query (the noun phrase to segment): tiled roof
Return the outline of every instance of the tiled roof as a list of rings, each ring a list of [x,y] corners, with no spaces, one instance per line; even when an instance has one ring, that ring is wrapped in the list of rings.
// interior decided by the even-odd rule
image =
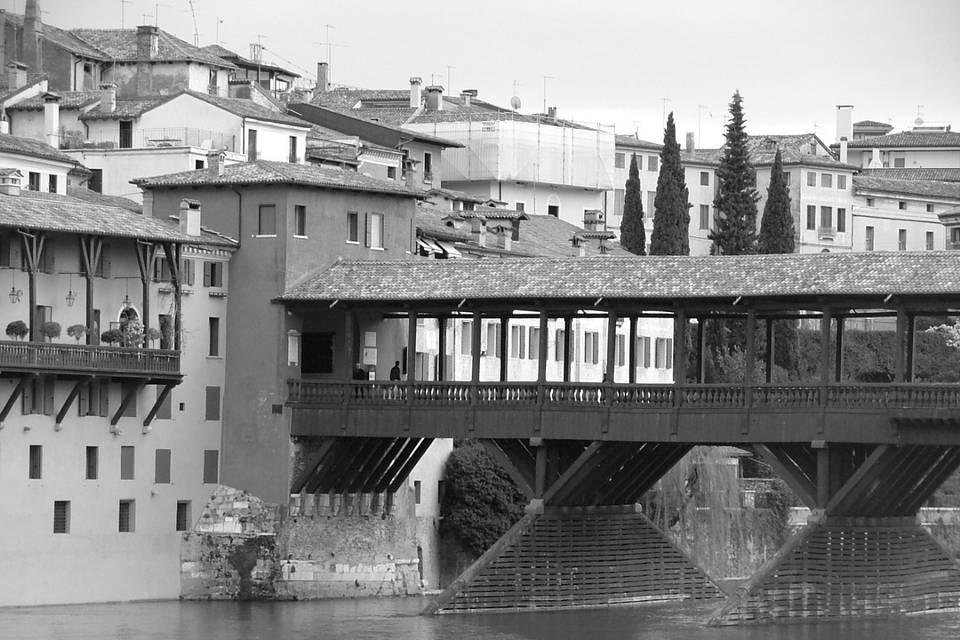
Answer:
[[[497,219],[504,220],[525,220],[528,218],[527,213],[513,209],[498,208],[485,206],[476,206],[473,211],[464,210],[451,212],[462,218],[467,219],[481,216],[489,220],[493,220]]]
[[[141,215],[143,211],[142,205],[133,200],[119,196],[112,196],[93,191],[85,187],[80,187],[67,185],[67,195],[93,204],[104,205],[122,208]]]
[[[831,155],[810,153],[813,145],[825,150],[814,133],[806,134],[780,135],[760,135],[748,136],[747,144],[752,166],[761,166],[772,165],[778,148],[781,152],[782,162],[786,165],[796,165],[815,166],[836,169],[846,169],[852,171],[859,168],[854,165],[840,162]],[[681,161],[686,164],[694,164],[719,165],[723,152],[723,148],[718,149],[700,149],[690,152],[681,150]]]
[[[892,126],[887,123],[869,120],[864,120],[853,123],[852,127],[875,128],[885,128],[892,129]]]
[[[74,166],[78,165],[77,161],[63,153],[57,149],[43,142],[37,140],[0,133],[0,153],[11,153],[19,155],[39,157],[60,162]]]
[[[293,125],[306,129],[310,127],[310,123],[298,118],[267,108],[248,99],[219,97],[190,90],[182,92],[222,108],[241,117]]]
[[[416,219],[416,224],[418,232],[429,237],[456,242],[469,242],[472,238],[471,232],[460,230],[447,224],[444,219],[454,212],[427,206],[421,206],[417,208]]]
[[[949,132],[940,131],[936,132],[904,132],[879,136],[875,136],[851,141],[847,144],[849,149],[860,148],[895,148],[960,147],[960,132]]]
[[[64,30],[49,24],[44,23],[39,35],[43,38],[76,55],[86,58],[103,61],[109,60],[109,56],[103,51],[89,44],[70,31]],[[23,24],[23,15],[9,12],[5,15],[7,20],[22,28]]]
[[[131,182],[144,188],[153,188],[183,186],[277,184],[297,185],[342,190],[371,192],[413,197],[423,197],[423,191],[410,189],[398,183],[362,175],[353,171],[323,166],[275,162],[259,160],[251,163],[238,163],[225,166],[222,176],[211,176],[208,169],[204,169],[136,179]]]
[[[960,203],[960,183],[925,180],[901,180],[868,176],[854,176],[853,181],[856,192],[866,191],[940,198],[954,200]]]
[[[302,77],[298,74],[276,65],[252,60],[245,58],[234,52],[216,44],[199,47],[202,51],[221,58],[242,68],[256,69],[260,69],[264,71],[271,71],[297,78]]]
[[[101,92],[97,91],[66,91],[57,93],[61,98],[59,105],[60,110],[73,110],[88,106],[99,101],[101,97]],[[7,107],[7,111],[39,111],[44,109],[44,102],[41,95],[37,95]]]
[[[579,300],[591,307],[596,300],[644,300],[654,303],[670,303],[683,298],[732,300],[739,298],[806,298],[838,295],[879,297],[923,295],[943,295],[960,298],[960,258],[956,252],[886,252],[725,256],[620,256],[486,260],[341,261],[307,276],[284,292],[282,300],[297,301],[392,302],[442,300]]]
[[[664,146],[660,143],[653,142],[640,139],[634,135],[618,135],[615,136],[616,143],[616,147],[625,147],[639,149],[661,151]]]
[[[930,180],[948,182],[960,182],[960,168],[861,168],[861,174],[866,177],[887,178],[899,180]]]
[[[132,62],[140,59],[137,54],[137,29],[72,29],[70,33],[116,62]],[[208,65],[231,69],[236,67],[218,56],[207,52],[184,41],[163,30],[158,30],[158,54],[149,60],[162,62],[185,61],[201,62]]]
[[[210,244],[226,246],[236,246],[234,242],[213,234],[205,233],[200,236],[190,236],[180,231],[177,224],[134,213],[125,208],[91,202],[66,195],[41,192],[21,191],[20,196],[0,195],[0,226],[5,227],[38,229],[47,231],[96,235],[105,237],[134,238],[157,241],[171,241],[192,244]]]
[[[568,128],[587,129],[592,128],[566,120],[555,120],[542,114],[536,115],[526,115],[473,97],[468,106],[462,97],[443,96],[443,109],[438,111],[421,110],[408,120],[407,125],[420,124],[431,124],[435,122],[496,121],[511,121],[537,123],[547,126],[563,126]]]
[[[116,108],[113,112],[102,111],[99,107],[83,113],[78,117],[82,121],[132,119],[138,118],[144,113],[172,99],[177,94],[165,96],[157,96],[135,99],[121,99],[116,101]]]

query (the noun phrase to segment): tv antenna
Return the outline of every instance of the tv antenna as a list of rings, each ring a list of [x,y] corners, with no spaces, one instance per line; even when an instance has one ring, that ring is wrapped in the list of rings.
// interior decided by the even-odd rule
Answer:
[[[197,20],[196,13],[193,0],[188,0],[188,4],[192,17],[194,28],[194,46],[199,48],[199,30]]]

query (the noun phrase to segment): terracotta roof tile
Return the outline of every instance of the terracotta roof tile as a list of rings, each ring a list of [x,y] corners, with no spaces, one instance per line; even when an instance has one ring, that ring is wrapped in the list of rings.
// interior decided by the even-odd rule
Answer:
[[[79,163],[59,150],[43,142],[37,140],[0,133],[0,153],[11,153],[19,155],[33,156],[61,162],[78,167]]]
[[[948,182],[960,182],[960,168],[955,167],[953,168],[865,168],[861,169],[861,174],[866,177],[885,178],[900,180],[930,180]]]
[[[954,182],[943,182],[928,180],[903,180],[866,176],[854,176],[853,183],[856,191],[884,192],[888,193],[941,198],[954,200],[960,203],[960,183]]]
[[[98,91],[64,91],[57,94],[61,96],[60,107],[61,110],[75,110],[99,102],[102,93]],[[33,110],[38,111],[43,110],[44,103],[41,96],[37,95],[7,107],[7,111],[28,111]]]
[[[134,99],[121,99],[116,101],[115,111],[102,111],[99,107],[83,113],[78,118],[82,121],[132,119],[138,118],[144,113],[170,100],[178,94],[163,96],[156,96]]]
[[[139,60],[137,53],[137,29],[72,29],[69,33],[113,60],[120,62],[130,62]],[[237,67],[218,56],[207,52],[163,30],[158,30],[158,54],[149,60],[166,62],[177,61],[193,61],[219,67],[232,69]]]
[[[848,149],[867,148],[895,148],[960,147],[960,132],[951,132],[904,132],[853,140],[848,143]]]
[[[640,139],[634,135],[615,135],[617,148],[622,147],[661,151],[663,148],[663,144]]]
[[[410,300],[427,301],[536,299],[541,300],[579,300],[591,305],[599,298],[667,303],[686,298],[734,300],[738,297],[791,298],[836,295],[888,296],[939,295],[960,299],[960,255],[956,252],[887,252],[726,256],[619,256],[485,260],[420,260],[369,262],[341,261],[307,276],[284,293],[283,301],[327,301],[399,303]]]

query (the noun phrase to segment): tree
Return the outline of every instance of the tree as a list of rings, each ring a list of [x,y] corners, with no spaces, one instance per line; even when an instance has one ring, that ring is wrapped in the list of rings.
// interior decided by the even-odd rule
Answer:
[[[689,211],[688,192],[680,159],[680,148],[676,138],[676,130],[672,111],[668,117],[664,133],[664,146],[661,155],[661,165],[655,199],[654,227],[651,237],[650,255],[689,255]]]
[[[794,227],[789,190],[786,183],[783,171],[781,154],[779,148],[775,156],[757,243],[757,252],[763,254],[772,254],[793,253],[795,249]]]
[[[736,255],[749,254],[755,252],[757,205],[759,198],[755,188],[756,176],[750,163],[740,93],[736,91],[730,104],[730,118],[726,128],[724,149],[717,172],[718,192],[714,202],[717,211],[714,230],[709,237],[713,242],[712,253],[723,255]]]
[[[644,215],[642,201],[642,194],[636,154],[632,154],[628,176],[625,186],[623,216],[621,224],[620,246],[634,255],[645,255],[645,245],[646,241],[644,225]]]

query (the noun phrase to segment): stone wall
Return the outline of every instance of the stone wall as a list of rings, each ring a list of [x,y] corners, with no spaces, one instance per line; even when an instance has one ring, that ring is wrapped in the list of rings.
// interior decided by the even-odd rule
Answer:
[[[219,599],[295,600],[321,598],[408,595],[420,594],[421,586],[418,564],[416,527],[411,491],[405,487],[396,496],[389,513],[366,500],[357,500],[353,509],[312,509],[308,515],[265,503],[246,492],[220,485],[212,497],[193,531],[184,534],[181,549],[181,598],[194,600]]]

